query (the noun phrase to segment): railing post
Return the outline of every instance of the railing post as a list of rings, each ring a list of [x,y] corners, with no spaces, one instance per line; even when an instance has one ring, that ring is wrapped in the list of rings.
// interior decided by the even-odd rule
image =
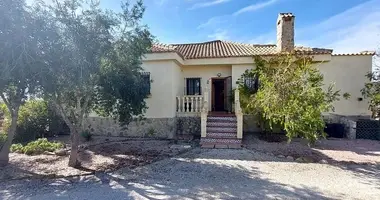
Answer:
[[[243,135],[243,115],[242,110],[240,106],[240,98],[238,86],[235,90],[235,113],[237,120],[237,137],[238,139],[242,139]]]
[[[208,91],[206,87],[206,91],[205,89],[203,100],[201,114],[201,137],[206,137],[207,120],[208,110]]]
[[[194,101],[195,97],[190,97],[191,99],[191,108],[190,112],[195,112],[195,105]]]
[[[195,105],[194,106],[195,112],[198,112],[198,102],[199,98],[197,95],[195,98]]]

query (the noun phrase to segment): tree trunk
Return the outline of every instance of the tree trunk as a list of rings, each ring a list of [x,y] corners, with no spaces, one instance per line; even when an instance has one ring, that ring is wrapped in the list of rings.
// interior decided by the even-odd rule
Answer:
[[[10,148],[16,131],[17,125],[18,115],[17,113],[15,114],[11,114],[12,118],[11,121],[11,125],[8,130],[7,133],[7,139],[3,146],[1,147],[0,154],[0,166],[4,166],[8,164],[9,162],[9,158]]]
[[[77,129],[71,125],[69,125],[71,134],[70,139],[71,137],[71,149],[68,166],[76,168],[80,166],[80,162],[78,160],[78,153],[79,137],[79,133],[78,129]]]

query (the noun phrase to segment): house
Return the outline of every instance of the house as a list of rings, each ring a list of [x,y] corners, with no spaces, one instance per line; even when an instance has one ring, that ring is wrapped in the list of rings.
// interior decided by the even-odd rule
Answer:
[[[365,52],[349,54],[334,54],[332,49],[301,47],[294,45],[294,28],[295,16],[290,13],[280,13],[277,22],[277,43],[272,45],[245,44],[218,40],[199,43],[181,44],[155,44],[152,48],[151,52],[144,57],[142,66],[146,72],[150,86],[150,96],[146,101],[149,108],[146,113],[147,120],[143,122],[133,122],[126,133],[116,126],[99,131],[114,135],[143,136],[147,131],[158,137],[172,137],[176,134],[187,134],[195,132],[201,132],[203,146],[225,145],[232,147],[240,146],[243,131],[253,131],[257,128],[249,117],[241,115],[238,101],[232,102],[230,97],[235,94],[235,100],[239,98],[239,93],[232,94],[232,90],[236,87],[236,82],[246,69],[254,68],[253,55],[270,56],[282,52],[293,51],[300,54],[311,56],[324,76],[324,80],[327,84],[335,82],[337,89],[351,94],[351,99],[335,102],[335,113],[341,115],[369,115],[367,102],[362,99],[360,91],[366,81],[365,74],[372,69],[372,59],[374,52]],[[95,118],[91,124],[100,130],[99,124],[105,123],[108,127],[113,122],[98,122]],[[226,111],[233,111],[233,106],[235,112],[230,113]]]

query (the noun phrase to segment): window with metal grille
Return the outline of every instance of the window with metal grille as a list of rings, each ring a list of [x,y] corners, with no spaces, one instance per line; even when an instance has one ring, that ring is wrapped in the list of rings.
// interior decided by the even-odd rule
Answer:
[[[244,77],[244,83],[247,88],[252,92],[256,92],[258,90],[259,86],[259,81],[257,77],[258,76],[253,76],[255,77]]]
[[[201,95],[201,78],[186,78],[186,95]]]
[[[142,83],[142,92],[147,95],[151,94],[150,90],[151,88],[150,72],[140,72]]]

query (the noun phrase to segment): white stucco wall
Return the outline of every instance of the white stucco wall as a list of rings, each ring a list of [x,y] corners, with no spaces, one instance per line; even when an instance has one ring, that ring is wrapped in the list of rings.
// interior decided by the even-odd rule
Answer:
[[[176,113],[175,108],[175,98],[179,91],[178,87],[180,79],[178,78],[181,74],[180,73],[180,68],[175,61],[168,60],[166,61],[143,61],[142,67],[145,71],[150,72],[151,80],[154,80],[151,84],[151,93],[150,97],[146,99],[147,106],[149,107],[144,115],[148,118],[170,118],[174,117]]]
[[[149,108],[146,113],[146,117],[151,118],[161,118],[174,117],[176,113],[176,96],[184,96],[185,78],[201,78],[202,94],[206,88],[210,89],[206,81],[213,77],[217,77],[217,73],[221,73],[221,77],[232,76],[232,87],[235,88],[237,79],[243,74],[246,69],[253,69],[254,63],[240,63],[205,65],[182,65],[179,61],[169,60],[154,61],[145,60],[142,66],[146,71],[151,72],[151,77],[154,81],[151,85],[151,95],[146,101]],[[335,113],[345,115],[365,115],[369,114],[368,108],[368,104],[366,100],[358,101],[361,96],[360,90],[364,85],[367,80],[364,75],[371,70],[372,64],[372,56],[332,56],[330,61],[324,62],[321,64],[317,64],[319,69],[324,76],[326,85],[335,81],[336,88],[341,90],[341,93],[347,92],[351,94],[349,101],[342,98],[339,102],[335,102]],[[209,95],[209,106],[211,109],[211,92]]]
[[[252,69],[254,68],[254,64],[241,64],[239,65],[232,65],[232,88],[236,88],[236,82],[247,69]]]
[[[362,97],[360,91],[364,86],[364,84],[367,80],[365,76],[367,72],[371,71],[372,67],[372,56],[332,56],[331,61],[318,64],[319,71],[324,75],[325,88],[330,83],[335,83],[336,89],[341,90],[341,94],[346,92],[350,93],[351,97],[350,99],[346,100],[342,97],[340,98],[341,100],[334,103],[335,111],[334,113],[344,115],[366,115],[370,114],[368,107],[368,102],[365,98],[363,101],[358,101],[358,98]]]
[[[184,95],[185,79],[186,78],[201,78],[202,95],[207,88],[209,92],[209,108],[211,108],[211,93],[210,91],[211,83],[210,81],[208,85],[207,83],[207,79],[219,77],[217,75],[219,72],[221,75],[220,77],[225,77],[232,76],[232,74],[231,65],[204,65],[200,66],[182,66],[182,83],[181,85],[182,91],[181,95]]]

